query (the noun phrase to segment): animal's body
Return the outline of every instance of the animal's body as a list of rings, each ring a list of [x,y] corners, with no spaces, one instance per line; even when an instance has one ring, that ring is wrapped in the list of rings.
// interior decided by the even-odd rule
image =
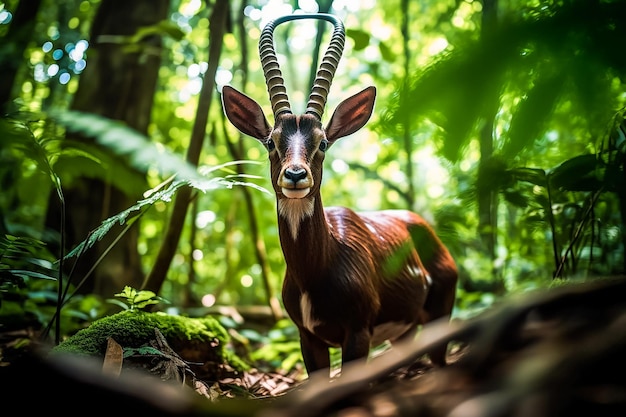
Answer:
[[[324,208],[320,191],[325,153],[335,141],[360,129],[369,119],[374,108],[375,88],[369,87],[340,103],[326,126],[322,127],[321,118],[328,88],[338,59],[327,51],[305,114],[295,115],[291,113],[275,58],[272,45],[269,57],[262,57],[265,72],[275,117],[275,125],[271,127],[256,101],[226,85],[223,90],[224,109],[229,119],[240,131],[261,141],[269,152],[271,179],[277,199],[278,224],[280,240],[286,264],[282,295],[286,310],[299,329],[303,357],[308,373],[330,366],[328,347],[342,347],[342,362],[367,357],[370,347],[388,340],[393,341],[414,336],[419,325],[450,315],[454,304],[457,275],[456,266],[449,252],[429,225],[418,214],[405,210],[394,210],[360,213],[341,207]],[[344,41],[335,39],[344,27],[336,19],[326,19],[335,22],[335,32],[329,51]],[[445,350],[430,353],[434,362],[445,364]]]

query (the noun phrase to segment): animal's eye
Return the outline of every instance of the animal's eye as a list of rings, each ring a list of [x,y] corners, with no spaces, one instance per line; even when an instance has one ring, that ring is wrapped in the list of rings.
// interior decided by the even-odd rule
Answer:
[[[319,145],[319,149],[323,152],[325,152],[327,150],[328,146],[328,141],[325,139],[323,139],[320,143]]]
[[[269,152],[275,149],[275,144],[274,142],[270,137],[266,142],[265,144]]]

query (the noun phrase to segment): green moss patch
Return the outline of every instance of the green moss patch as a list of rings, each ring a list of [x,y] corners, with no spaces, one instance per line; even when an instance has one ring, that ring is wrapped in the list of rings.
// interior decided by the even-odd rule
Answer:
[[[104,356],[106,351],[108,338],[112,338],[124,348],[137,348],[145,345],[155,338],[155,328],[159,330],[166,339],[171,348],[186,361],[203,364],[210,363],[217,365],[224,364],[241,371],[250,368],[247,364],[232,352],[225,348],[230,339],[227,332],[214,317],[192,318],[161,313],[152,313],[140,311],[124,311],[113,315],[105,317],[94,322],[87,328],[78,332],[52,349],[52,353],[66,353],[89,356]]]

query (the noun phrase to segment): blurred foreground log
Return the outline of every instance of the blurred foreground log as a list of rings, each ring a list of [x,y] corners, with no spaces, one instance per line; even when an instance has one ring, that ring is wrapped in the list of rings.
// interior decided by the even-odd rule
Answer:
[[[368,364],[352,363],[346,366],[341,377],[329,383],[323,375],[316,375],[277,398],[253,399],[221,398],[213,402],[191,391],[142,375],[114,379],[102,373],[101,367],[75,358],[51,361],[36,357],[25,367],[17,367],[2,376],[6,399],[38,398],[21,404],[25,411],[48,411],[62,403],[67,405],[62,413],[69,416],[83,414],[93,409],[106,413],[124,412],[155,416],[282,416],[287,417],[346,416],[469,416],[524,416],[535,417],[563,415],[626,415],[626,335],[626,278],[615,278],[565,286],[548,291],[509,299],[472,320],[451,323],[435,323],[426,327],[415,341],[394,347]],[[451,364],[443,368],[433,368],[422,357],[434,347],[449,342],[462,346],[463,353]],[[71,406],[68,398],[86,406]]]
[[[425,329],[416,342],[396,347],[367,366],[352,364],[337,382],[325,383],[316,374],[308,383],[307,387],[284,398],[285,402],[271,409],[272,415],[304,417],[326,415],[349,416],[442,416],[467,417],[524,416],[535,417],[563,415],[626,415],[626,357],[626,280],[621,278],[599,280],[591,283],[570,285],[542,293],[509,299],[473,320],[448,326],[444,323],[438,323]],[[455,341],[467,344],[467,351],[457,362],[444,368],[433,369],[415,377],[393,376],[399,370],[415,364],[417,360],[436,345]]]

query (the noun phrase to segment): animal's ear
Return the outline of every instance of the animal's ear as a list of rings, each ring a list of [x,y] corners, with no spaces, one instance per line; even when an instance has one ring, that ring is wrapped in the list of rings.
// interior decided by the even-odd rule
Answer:
[[[326,128],[327,139],[332,143],[339,138],[346,136],[355,132],[365,125],[369,119],[373,111],[376,93],[375,87],[371,86],[341,102],[335,110]]]
[[[262,141],[268,138],[271,132],[271,128],[259,104],[249,97],[230,86],[224,86],[222,90],[222,100],[225,113],[230,122],[243,133]]]

